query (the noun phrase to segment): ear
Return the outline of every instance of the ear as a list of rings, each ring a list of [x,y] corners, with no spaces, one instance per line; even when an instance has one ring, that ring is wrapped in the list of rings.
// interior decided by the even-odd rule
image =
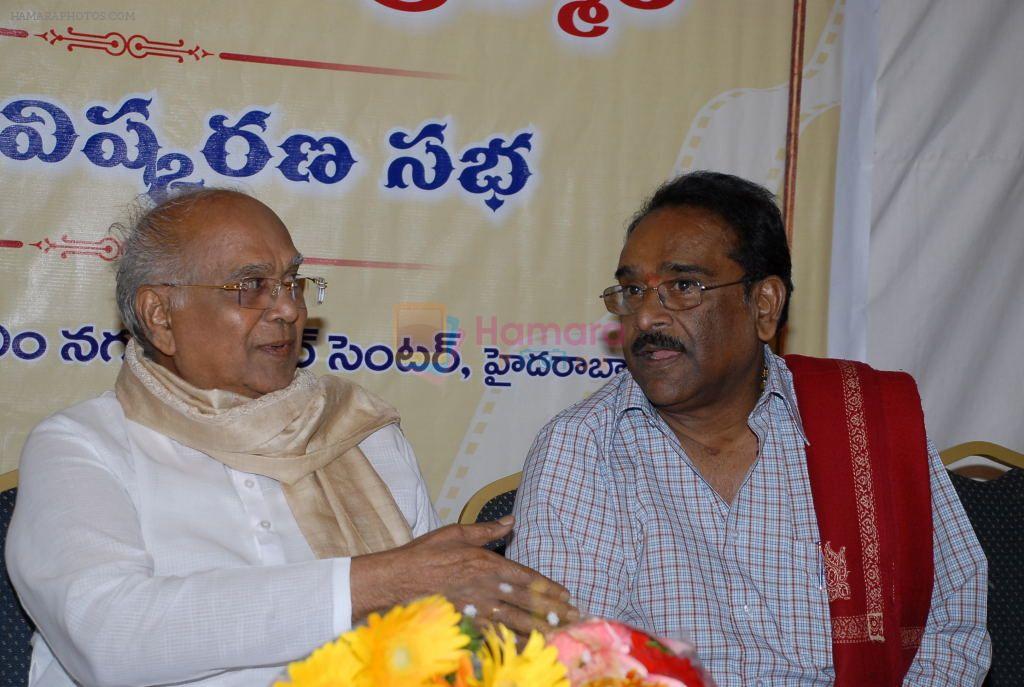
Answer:
[[[149,340],[156,349],[164,355],[170,357],[177,351],[171,326],[172,317],[167,296],[158,292],[153,286],[143,286],[137,290],[135,303],[136,311],[148,335]]]
[[[773,340],[777,333],[779,320],[787,297],[785,285],[780,277],[772,275],[761,280],[754,285],[751,296],[751,301],[756,319],[755,323],[759,339],[763,342],[767,343]]]

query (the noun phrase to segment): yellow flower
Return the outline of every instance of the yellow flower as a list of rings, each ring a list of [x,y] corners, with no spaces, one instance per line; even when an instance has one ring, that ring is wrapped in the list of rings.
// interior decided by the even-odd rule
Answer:
[[[459,666],[453,675],[449,676],[438,676],[430,684],[434,687],[480,687],[480,684],[476,678],[474,672],[473,661],[468,651],[460,659]]]
[[[545,645],[542,635],[536,631],[532,632],[521,654],[517,654],[514,634],[504,626],[500,624],[497,629],[489,628],[483,632],[486,645],[479,652],[482,669],[481,687],[570,687],[565,668],[559,661],[557,649]]]
[[[316,649],[307,659],[290,664],[288,670],[290,682],[276,681],[274,687],[348,687],[353,684],[356,675],[361,667],[348,644],[342,638]]]
[[[370,615],[367,624],[345,635],[353,653],[364,669],[357,676],[357,684],[378,687],[417,687],[431,681],[435,676],[454,672],[459,666],[469,640],[459,629],[460,617],[450,602],[439,596],[432,596],[414,602],[405,607],[397,606],[382,617],[375,613]]]

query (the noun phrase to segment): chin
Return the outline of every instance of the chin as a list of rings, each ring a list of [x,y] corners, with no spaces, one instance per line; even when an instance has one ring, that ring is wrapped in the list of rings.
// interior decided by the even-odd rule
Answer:
[[[680,382],[664,377],[650,377],[646,375],[634,376],[634,378],[652,405],[659,407],[673,404],[681,394],[682,386]]]
[[[292,366],[287,374],[281,373],[276,373],[264,375],[246,386],[256,394],[260,396],[278,391],[285,388],[290,385],[294,378],[296,367]]]

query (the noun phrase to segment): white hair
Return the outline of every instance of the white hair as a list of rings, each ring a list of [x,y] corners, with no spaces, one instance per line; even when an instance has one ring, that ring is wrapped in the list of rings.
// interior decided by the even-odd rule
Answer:
[[[192,267],[184,258],[184,242],[179,229],[195,207],[219,196],[227,195],[250,196],[238,190],[226,188],[193,188],[169,196],[154,205],[147,196],[140,196],[130,208],[128,221],[112,224],[110,234],[119,235],[123,245],[123,254],[118,262],[116,272],[116,301],[122,322],[147,355],[152,356],[155,350],[149,338],[148,328],[135,307],[138,290],[144,285],[170,283],[187,283],[194,278]],[[171,293],[171,299],[182,297],[177,293]]]

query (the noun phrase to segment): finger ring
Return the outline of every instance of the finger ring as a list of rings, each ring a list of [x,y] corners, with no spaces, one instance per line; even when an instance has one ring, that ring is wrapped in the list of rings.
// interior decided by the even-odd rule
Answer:
[[[512,593],[513,589],[511,585],[506,582],[501,582],[498,586],[499,590],[503,593],[508,594]]]
[[[548,624],[553,627],[558,627],[560,620],[558,614],[553,611],[549,611],[546,617]]]
[[[465,617],[474,618],[477,616],[478,611],[474,605],[470,603],[465,605],[462,610],[462,613]]]

